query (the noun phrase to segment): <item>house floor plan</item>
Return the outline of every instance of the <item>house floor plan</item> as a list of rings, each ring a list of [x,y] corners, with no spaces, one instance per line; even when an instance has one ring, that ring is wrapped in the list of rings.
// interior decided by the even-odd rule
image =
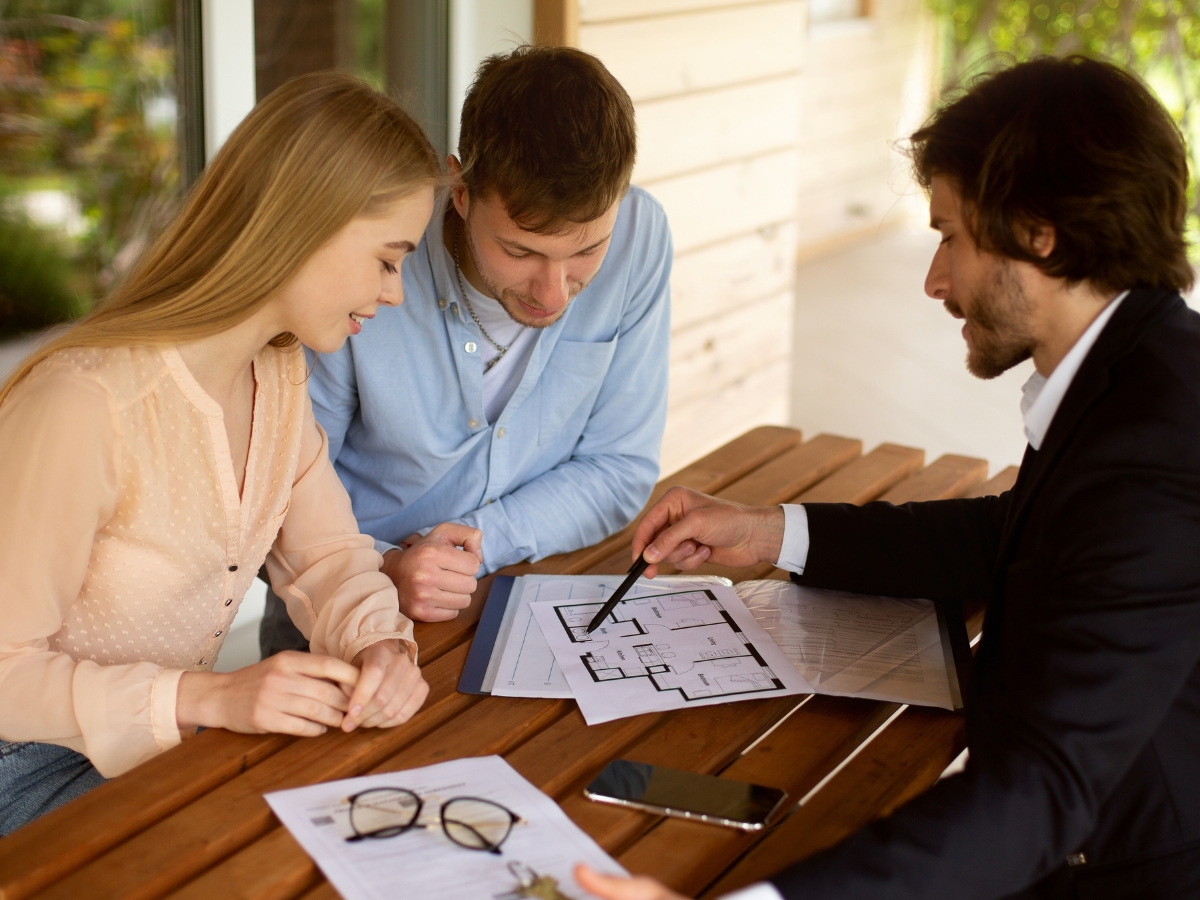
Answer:
[[[642,597],[621,603],[593,635],[586,635],[586,627],[598,609],[598,603],[556,606],[557,617],[572,641],[580,646],[582,663],[595,682],[644,677],[659,691],[677,691],[687,701],[721,695],[780,689],[784,686],[752,643],[709,589]]]
[[[581,600],[540,602],[531,605],[546,638],[589,723],[648,711],[702,705],[765,695],[807,692],[807,684],[749,613],[731,588],[715,586],[632,597],[621,602],[591,636],[585,630],[603,601]]]

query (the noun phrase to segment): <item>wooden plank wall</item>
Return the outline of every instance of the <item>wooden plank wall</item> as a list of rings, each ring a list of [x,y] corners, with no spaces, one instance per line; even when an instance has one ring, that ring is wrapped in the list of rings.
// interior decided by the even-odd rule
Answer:
[[[795,262],[872,234],[885,220],[900,218],[901,195],[915,195],[893,141],[923,120],[932,97],[935,32],[922,0],[872,0],[865,20],[809,27],[806,0],[536,0],[536,22],[540,40],[572,41],[601,58],[631,94],[638,113],[639,157],[633,180],[657,197],[669,215],[675,242],[669,416],[662,454],[662,471],[673,471],[755,425],[789,421]]]
[[[662,453],[662,471],[672,471],[755,425],[788,421],[798,162],[797,152],[800,57],[806,18],[804,0],[579,0],[579,47],[600,57],[630,93],[638,109],[639,157],[633,180],[659,199],[670,218],[676,253],[672,292],[673,324],[668,426]]]
[[[872,236],[882,227],[924,212],[923,199],[909,179],[907,163],[894,142],[919,126],[926,116],[935,93],[937,64],[935,24],[923,0],[871,0],[865,19],[813,26],[807,30],[800,84],[800,117],[797,238],[801,258],[818,256],[841,245]]]

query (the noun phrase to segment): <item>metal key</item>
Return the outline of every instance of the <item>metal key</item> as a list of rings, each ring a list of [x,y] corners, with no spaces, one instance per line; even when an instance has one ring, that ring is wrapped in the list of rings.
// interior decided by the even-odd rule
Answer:
[[[574,900],[559,890],[557,880],[549,876],[540,875],[528,866],[516,861],[508,862],[508,869],[517,881],[517,888],[509,894],[502,895],[498,900],[518,900],[518,898],[532,898],[532,900]]]

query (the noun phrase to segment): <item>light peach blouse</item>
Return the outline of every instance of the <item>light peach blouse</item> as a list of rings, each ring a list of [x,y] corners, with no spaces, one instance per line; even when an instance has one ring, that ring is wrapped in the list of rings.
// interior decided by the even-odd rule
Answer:
[[[210,671],[241,601],[266,556],[271,582],[313,650],[349,660],[369,644],[392,637],[407,641],[415,660],[412,624],[399,610],[396,594],[370,538],[360,534],[346,493],[328,459],[326,438],[310,411],[303,353],[267,347],[253,362],[256,383],[251,440],[242,494],[238,493],[221,407],[196,383],[177,350],[116,348],[64,351],[32,371],[0,409],[0,740],[56,743],[87,755],[103,776],[115,776],[181,741],[175,713],[178,681],[183,671]]]

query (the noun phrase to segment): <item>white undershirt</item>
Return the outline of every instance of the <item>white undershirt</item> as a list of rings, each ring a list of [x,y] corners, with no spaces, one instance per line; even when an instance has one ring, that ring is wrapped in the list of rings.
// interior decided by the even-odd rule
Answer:
[[[1035,371],[1024,385],[1021,406],[1025,432],[1029,443],[1035,451],[1039,450],[1056,412],[1066,392],[1091,348],[1128,292],[1126,290],[1109,303],[1097,316],[1048,377],[1044,377]]]
[[[488,371],[486,365],[500,352],[484,337],[479,344],[479,353],[485,369],[482,381],[484,413],[488,422],[493,423],[498,419],[520,383],[537,339],[538,329],[523,326],[510,317],[498,301],[479,292],[463,277],[462,283],[470,303],[487,333],[502,346],[509,346],[510,350]],[[470,310],[463,310],[470,318]]]

